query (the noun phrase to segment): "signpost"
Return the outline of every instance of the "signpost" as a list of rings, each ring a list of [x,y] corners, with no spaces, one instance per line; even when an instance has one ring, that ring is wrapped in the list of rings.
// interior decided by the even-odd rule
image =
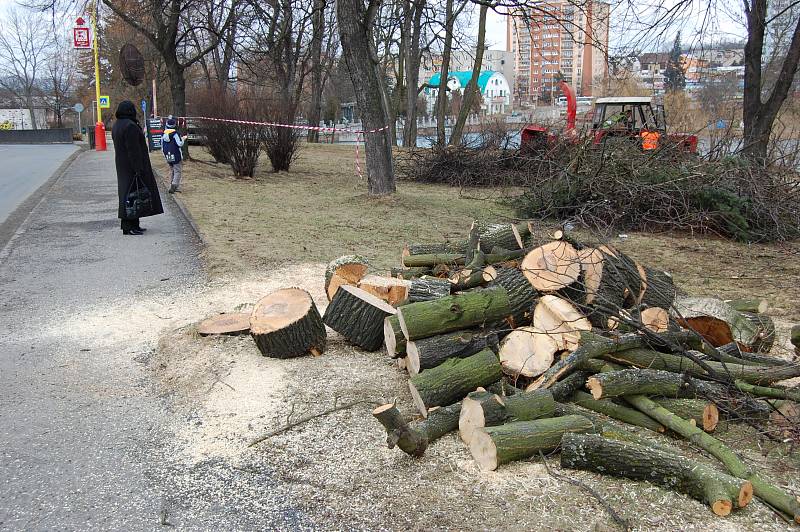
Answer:
[[[83,129],[81,125],[81,114],[84,110],[84,106],[79,102],[74,105],[72,109],[73,109],[73,111],[77,113],[78,117],[78,127],[79,133],[80,131],[82,136],[83,132]]]
[[[91,38],[90,29],[85,26],[85,22],[83,18],[79,17],[76,21],[76,25],[73,29],[73,47],[76,49],[91,49]]]
[[[161,117],[155,117],[147,120],[149,147],[150,151],[161,149],[161,142],[164,129],[162,123]]]
[[[99,48],[98,39],[93,39],[93,47],[95,78],[95,84],[97,107],[97,121],[95,125],[95,147],[96,151],[106,151],[107,147],[106,142],[106,134],[105,127],[102,121],[102,108],[101,104],[99,62]],[[95,35],[97,31],[97,22],[98,0],[94,0],[92,8],[91,17],[92,28]],[[106,96],[106,100],[110,107],[110,100]]]
[[[109,96],[99,95],[98,105],[100,109],[110,109],[110,98]]]

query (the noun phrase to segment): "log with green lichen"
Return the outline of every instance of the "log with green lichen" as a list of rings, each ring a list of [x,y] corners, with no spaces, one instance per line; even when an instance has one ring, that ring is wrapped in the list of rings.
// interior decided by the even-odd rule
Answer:
[[[607,416],[614,419],[633,425],[645,428],[657,432],[664,432],[664,427],[659,423],[651,419],[637,410],[615,403],[609,399],[597,400],[591,395],[581,391],[577,391],[570,399],[570,401],[582,407]]]
[[[452,405],[431,410],[427,419],[413,424],[408,424],[404,419],[393,403],[380,406],[373,411],[373,416],[385,427],[387,434],[387,444],[389,448],[398,447],[404,452],[413,456],[422,456],[429,445],[444,435],[458,428],[458,421],[461,407],[461,403],[456,403]]]
[[[465,358],[487,348],[496,348],[498,344],[497,334],[491,331],[458,331],[419,339],[406,343],[406,351],[408,359],[408,370],[413,375],[425,370],[438,366],[450,358]]]
[[[654,397],[653,400],[661,406],[681,417],[689,420],[693,420],[697,426],[708,432],[713,432],[717,426],[719,421],[719,409],[712,401],[700,399],[689,399]]]
[[[484,391],[471,392],[463,401],[459,425],[459,433],[463,441],[469,444],[476,429],[488,426],[494,426],[513,421],[524,421],[553,416],[555,404],[552,394],[547,390],[539,390],[529,393],[520,393],[513,396],[504,398],[494,394],[488,394]]]

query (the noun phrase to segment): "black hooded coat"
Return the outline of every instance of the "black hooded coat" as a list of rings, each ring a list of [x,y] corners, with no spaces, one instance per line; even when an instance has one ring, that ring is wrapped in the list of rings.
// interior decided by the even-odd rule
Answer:
[[[149,189],[151,197],[151,210],[139,217],[158,215],[164,212],[158,188],[151,165],[146,140],[136,117],[136,108],[131,101],[123,101],[119,105],[115,114],[116,120],[112,129],[112,136],[115,152],[115,161],[118,184],[119,208],[118,215],[119,219],[127,219],[125,208],[125,199],[128,193],[132,190],[135,176],[139,176],[143,184]]]

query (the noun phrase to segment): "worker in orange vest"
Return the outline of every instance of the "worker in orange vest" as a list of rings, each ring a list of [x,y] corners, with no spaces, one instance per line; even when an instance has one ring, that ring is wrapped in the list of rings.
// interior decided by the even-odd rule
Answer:
[[[649,151],[657,149],[659,143],[660,137],[660,133],[653,131],[644,131],[641,133],[642,141],[642,147],[644,151]]]

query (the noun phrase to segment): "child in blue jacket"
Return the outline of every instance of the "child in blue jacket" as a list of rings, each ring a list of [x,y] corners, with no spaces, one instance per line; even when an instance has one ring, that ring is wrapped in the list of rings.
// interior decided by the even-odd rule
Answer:
[[[166,127],[162,136],[162,140],[161,145],[164,156],[170,167],[170,177],[171,185],[168,192],[173,193],[177,191],[181,181],[182,175],[182,155],[181,148],[184,144],[184,140],[177,131],[177,121],[171,114],[166,121]]]

